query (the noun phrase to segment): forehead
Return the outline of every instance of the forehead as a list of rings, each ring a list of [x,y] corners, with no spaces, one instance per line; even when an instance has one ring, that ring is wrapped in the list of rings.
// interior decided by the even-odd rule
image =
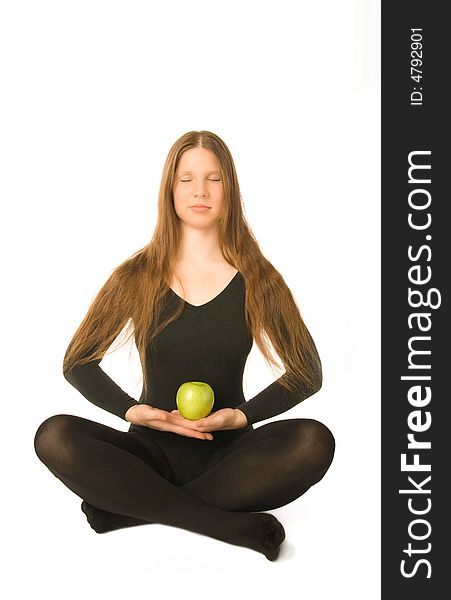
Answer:
[[[181,156],[177,168],[177,172],[186,171],[186,172],[199,171],[218,171],[219,167],[219,163],[214,153],[204,148],[198,147],[200,148],[192,148],[186,151]]]

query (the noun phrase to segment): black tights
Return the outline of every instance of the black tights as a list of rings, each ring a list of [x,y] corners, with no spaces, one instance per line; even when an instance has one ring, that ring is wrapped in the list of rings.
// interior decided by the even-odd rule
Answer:
[[[56,477],[83,500],[82,507],[88,517],[110,517],[109,530],[154,522],[190,530],[231,544],[248,547],[264,554],[270,560],[276,560],[285,534],[283,527],[273,515],[261,512],[286,505],[300,496],[323,477],[332,462],[335,446],[334,437],[326,426],[315,420],[298,418],[274,421],[249,431],[212,432],[215,441],[202,440],[146,428],[147,434],[132,426],[126,433],[97,422],[73,415],[60,414],[49,417],[39,426],[34,439],[34,447],[39,458]]]

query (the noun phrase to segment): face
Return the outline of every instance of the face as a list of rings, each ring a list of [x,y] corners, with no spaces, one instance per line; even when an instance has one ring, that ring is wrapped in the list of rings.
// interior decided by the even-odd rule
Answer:
[[[225,207],[223,195],[223,185],[217,159],[211,151],[201,147],[196,147],[185,151],[181,157],[176,171],[173,189],[174,206],[177,216],[186,224],[200,228],[209,227],[216,224],[223,215]],[[196,209],[195,205],[207,205],[206,209]]]

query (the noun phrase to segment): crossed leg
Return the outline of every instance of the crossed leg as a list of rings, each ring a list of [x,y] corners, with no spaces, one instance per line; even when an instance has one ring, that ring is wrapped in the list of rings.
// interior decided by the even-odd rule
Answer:
[[[135,434],[120,431],[97,422],[73,415],[62,415],[49,416],[39,427],[34,438],[35,450],[39,458],[58,479],[88,503],[104,511],[145,521],[171,525],[209,536],[231,544],[248,547],[264,554],[268,560],[276,560],[285,534],[283,527],[272,514],[227,511],[209,505],[171,481],[173,471],[160,447],[151,440],[139,441]]]
[[[293,501],[304,493],[325,475],[333,459],[335,444],[333,435],[325,425],[316,420],[295,418],[271,422],[247,432],[233,442],[219,455],[214,455],[201,475],[182,487],[190,493],[209,505],[229,511],[262,511],[278,508]]]
[[[302,495],[325,475],[332,461],[335,448],[334,437],[328,428],[320,422],[310,419],[287,419],[268,423],[244,434],[230,444],[214,453],[201,475],[181,487],[210,506],[229,511],[261,511],[274,509],[286,505]],[[121,528],[150,523],[147,521],[101,511],[85,502],[81,505],[92,527],[99,533]]]

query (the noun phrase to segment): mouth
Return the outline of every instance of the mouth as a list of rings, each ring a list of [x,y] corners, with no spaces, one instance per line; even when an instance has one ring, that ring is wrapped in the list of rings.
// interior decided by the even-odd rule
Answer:
[[[191,208],[211,208],[211,207],[206,205],[200,204],[195,204],[197,205],[192,205]]]

